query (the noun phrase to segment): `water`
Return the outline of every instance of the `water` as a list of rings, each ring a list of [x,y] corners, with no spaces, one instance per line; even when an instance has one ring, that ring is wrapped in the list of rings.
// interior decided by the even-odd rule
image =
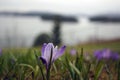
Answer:
[[[38,35],[42,33],[46,33],[50,35],[52,34],[52,30],[54,23],[53,25],[52,21],[44,21],[37,17],[20,17],[4,16],[0,16],[0,48],[9,47],[29,47],[33,45],[34,41]],[[64,44],[71,45],[88,41],[93,41],[99,39],[103,39],[107,40],[120,38],[120,23],[94,23],[89,21],[85,18],[82,18],[81,20],[80,18],[78,23],[62,23],[61,32],[63,43]]]

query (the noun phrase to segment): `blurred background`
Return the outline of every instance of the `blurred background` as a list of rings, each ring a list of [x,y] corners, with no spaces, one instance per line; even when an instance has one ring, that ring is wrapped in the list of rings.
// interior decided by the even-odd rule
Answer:
[[[120,0],[0,0],[0,48],[4,48],[25,47],[29,47],[38,46],[45,42],[52,42],[55,44],[75,45],[89,43],[112,42],[110,41],[116,41],[120,42],[120,8],[119,10],[120,4]]]

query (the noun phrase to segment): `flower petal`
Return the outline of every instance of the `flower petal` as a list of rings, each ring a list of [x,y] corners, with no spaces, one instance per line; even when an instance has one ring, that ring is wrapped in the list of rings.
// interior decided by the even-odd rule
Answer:
[[[110,49],[104,49],[102,53],[102,57],[105,59],[109,59],[111,57],[112,51],[111,53]]]
[[[70,52],[71,55],[75,55],[77,52],[75,49],[71,49]]]
[[[54,58],[55,61],[58,57],[62,56],[65,50],[66,46],[62,46],[56,54],[56,56]]]
[[[94,56],[99,60],[103,59],[102,58],[102,51],[101,50],[97,50],[94,52]]]
[[[53,58],[52,56],[52,62],[54,62],[54,57],[55,59],[57,52],[58,54],[58,47],[56,46],[53,50],[53,56],[52,54]]]
[[[113,60],[117,60],[120,59],[120,55],[117,53],[113,53],[111,57]]]
[[[44,57],[39,57],[39,59],[41,59],[43,64],[47,64],[47,62]]]
[[[49,62],[51,53],[51,49],[54,49],[54,45],[52,43],[48,43],[46,47],[45,48],[44,53],[44,57],[47,62],[48,64]]]
[[[42,56],[44,56],[45,47],[47,46],[47,43],[44,43],[42,47],[41,54],[42,52]]]

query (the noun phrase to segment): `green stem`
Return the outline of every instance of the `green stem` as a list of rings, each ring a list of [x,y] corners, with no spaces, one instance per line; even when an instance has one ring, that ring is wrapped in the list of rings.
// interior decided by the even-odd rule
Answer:
[[[57,69],[55,64],[53,62],[53,68],[54,66],[55,73],[57,73]]]
[[[48,67],[46,76],[46,80],[50,80],[50,72],[52,61],[53,49],[52,47],[51,49],[51,53],[50,58],[49,62],[50,61],[48,65]]]
[[[44,74],[41,66],[39,66],[42,76],[43,80],[45,80]]]
[[[105,64],[105,66],[107,73],[109,77],[109,80],[113,80],[112,73],[111,73],[109,68],[107,64]]]
[[[17,63],[15,62],[14,66],[13,64],[11,68],[10,67],[10,72],[9,70],[5,76],[5,78],[8,77],[8,76],[15,67],[16,67]]]
[[[35,56],[37,60],[38,65],[40,69],[40,71],[42,75],[43,80],[45,80],[45,78],[42,67],[41,64],[42,66],[41,61],[38,60],[38,57],[35,50],[34,54],[35,52]]]
[[[120,75],[119,77],[120,73],[120,68],[119,70],[120,66],[120,61],[118,61],[118,73],[117,77],[118,75],[118,80],[120,80]]]

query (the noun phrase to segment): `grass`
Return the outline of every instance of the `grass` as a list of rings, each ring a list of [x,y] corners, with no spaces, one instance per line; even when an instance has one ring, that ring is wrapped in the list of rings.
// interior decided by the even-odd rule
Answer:
[[[81,75],[83,78],[88,77],[90,78],[86,79],[88,78],[85,79],[88,80],[93,77],[94,77],[98,74],[99,79],[104,80],[110,80],[109,71],[109,69],[107,73],[106,69],[102,68],[105,63],[104,64],[102,63],[98,64],[96,60],[96,59],[93,58],[93,55],[91,60],[92,62],[92,63],[89,61],[84,61],[84,58],[83,60],[81,56],[80,58],[81,52],[81,48],[83,48],[83,53],[90,53],[91,56],[92,54],[95,50],[100,49],[108,48],[112,50],[120,53],[120,43],[119,41],[117,42],[104,43],[92,44],[88,44],[73,46],[67,46],[67,48],[64,55],[62,57],[55,61],[55,62],[51,69],[51,80],[77,80],[81,79],[78,77]],[[22,48],[24,49],[3,49],[2,52],[2,56],[0,56],[0,79],[3,80],[37,80],[41,80],[42,78],[40,71],[39,66],[36,59],[35,54],[36,53],[39,57],[41,52],[40,49],[41,48],[32,48],[28,49]],[[118,61],[114,62],[109,61],[108,64],[113,66],[111,67],[110,68],[110,73],[115,77],[111,80],[118,80],[118,74],[116,73],[120,73],[117,67],[118,65]],[[75,57],[77,56],[71,56],[69,53],[72,48],[76,49],[78,51],[79,55],[79,57],[78,57],[80,61],[77,61],[80,63],[76,63],[77,58]],[[45,74],[45,66],[43,65],[41,65],[43,69],[43,70]],[[91,65],[90,70],[89,68],[89,64]],[[76,64],[80,64],[78,66],[74,65]],[[89,69],[87,73],[86,72],[87,69]],[[79,75],[79,76],[75,76],[75,75]],[[68,63],[67,60],[65,59],[68,59]],[[97,72],[94,71],[97,70]],[[95,80],[95,79],[96,78],[92,79]],[[81,70],[80,68],[81,65]],[[67,55],[67,58],[66,57]],[[99,67],[96,67],[97,66]]]

